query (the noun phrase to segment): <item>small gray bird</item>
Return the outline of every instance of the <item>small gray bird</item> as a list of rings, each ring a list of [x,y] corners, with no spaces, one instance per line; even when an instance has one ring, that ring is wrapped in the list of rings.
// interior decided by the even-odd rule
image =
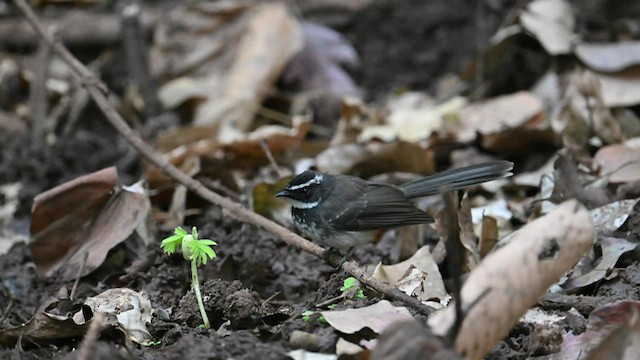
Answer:
[[[373,241],[380,230],[415,224],[435,222],[432,217],[415,207],[411,199],[436,194],[444,188],[452,191],[489,181],[510,176],[514,164],[507,161],[495,161],[446,171],[397,186],[367,181],[357,177],[345,175],[333,175],[311,171],[306,171],[294,177],[284,189],[278,192],[275,196],[285,198],[292,206],[292,218],[295,225],[303,235],[323,246],[340,250],[348,250],[355,246]]]

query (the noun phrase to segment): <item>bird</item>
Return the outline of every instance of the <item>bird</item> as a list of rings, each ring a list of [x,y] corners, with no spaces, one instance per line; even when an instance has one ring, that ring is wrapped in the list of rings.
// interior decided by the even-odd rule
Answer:
[[[297,175],[281,190],[276,193],[276,197],[286,199],[292,206],[291,216],[295,226],[303,236],[332,251],[351,251],[353,247],[371,242],[376,238],[380,231],[404,226],[435,222],[434,218],[416,207],[411,199],[437,194],[444,189],[452,191],[463,189],[467,187],[512,175],[513,162],[498,160],[444,171],[397,186],[383,183],[371,182],[355,176],[345,175],[336,175],[308,170]]]

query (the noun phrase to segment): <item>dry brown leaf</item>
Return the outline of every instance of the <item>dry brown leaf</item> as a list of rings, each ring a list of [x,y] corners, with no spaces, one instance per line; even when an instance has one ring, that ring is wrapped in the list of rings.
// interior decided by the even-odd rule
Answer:
[[[528,92],[522,91],[517,93],[503,96],[472,104],[468,106],[460,112],[458,121],[451,123],[447,131],[462,142],[470,142],[475,140],[479,133],[484,147],[495,151],[526,152],[532,149],[539,149],[541,143],[553,143],[545,116],[543,103],[536,97]]]
[[[102,264],[110,249],[126,239],[145,218],[150,206],[149,199],[139,182],[131,187],[117,186],[117,173],[114,166],[76,179],[49,190],[35,197],[32,212],[31,235],[33,239],[29,246],[35,263],[40,273],[49,277],[61,268],[61,278],[65,280],[89,274]],[[82,273],[78,272],[85,262]]]
[[[498,241],[498,227],[496,218],[489,216],[483,216],[482,221],[482,229],[478,247],[479,251],[480,257],[483,258],[494,248]]]
[[[614,144],[599,149],[596,153],[593,160],[593,165],[599,170],[600,174],[608,179],[612,183],[622,183],[636,181],[640,180],[640,149],[629,147],[623,144]]]
[[[480,256],[478,246],[478,239],[475,233],[474,228],[471,211],[471,204],[467,193],[465,193],[462,198],[458,212],[458,221],[460,232],[460,241],[466,252],[465,256],[466,260],[465,264],[471,271],[476,267],[480,260]]]
[[[589,315],[587,331],[577,335],[571,333],[566,334],[562,346],[562,351],[553,357],[559,360],[576,360],[580,359],[589,360],[611,359],[632,360],[640,358],[640,301],[624,300],[602,306],[595,310]]]
[[[269,161],[262,146],[262,142],[266,142],[270,151],[276,158],[285,154],[290,150],[299,146],[310,130],[312,123],[307,117],[296,116],[292,119],[293,128],[276,125],[265,125],[248,134],[244,134],[242,138],[226,143],[213,139],[202,140],[190,143],[183,143],[179,147],[175,148],[165,155],[173,165],[180,167],[185,160],[193,156],[203,157],[201,166],[204,173],[208,176],[225,181],[224,185],[230,188],[234,188],[229,179],[229,169],[240,169],[265,164]],[[170,180],[160,169],[153,167],[146,168],[145,178],[149,181],[151,189],[166,187]]]
[[[303,42],[302,32],[297,21],[290,13],[286,4],[282,2],[249,5],[245,4],[234,7],[218,7],[214,9],[201,9],[202,5],[189,5],[175,9],[164,31],[163,41],[157,44],[154,54],[171,53],[174,62],[187,61],[191,64],[183,67],[183,72],[190,71],[187,76],[174,79],[160,88],[159,97],[169,109],[191,99],[199,100],[193,123],[197,126],[209,128],[208,132],[227,142],[235,140],[250,128],[254,114],[292,56],[302,48]],[[203,22],[189,23],[184,18],[194,13]],[[160,60],[161,54],[151,58]]]
[[[576,161],[573,157],[560,151],[554,164],[553,188],[551,194],[547,198],[556,203],[571,199],[577,199],[590,209],[598,207],[611,202],[614,200],[613,196],[606,188],[595,186],[588,186],[592,179],[583,171],[579,167]]]
[[[588,212],[584,206],[573,199],[560,205],[550,213],[528,224],[512,234],[513,240],[506,245],[487,256],[469,276],[462,289],[463,309],[466,314],[456,339],[456,350],[462,355],[472,359],[481,359],[497,342],[505,337],[529,307],[535,304],[548,288],[573,266],[594,243],[594,229]],[[454,321],[454,308],[451,306],[428,319],[436,334],[445,334]],[[484,325],[493,324],[489,327]]]
[[[22,325],[5,329],[0,329],[0,347],[14,347],[19,340],[28,337],[30,343],[46,345],[61,340],[72,338],[79,338],[85,333],[89,325],[83,321],[77,323],[71,316],[53,314],[45,311],[41,311],[36,313],[29,321]],[[52,303],[47,308],[56,307],[56,303]],[[74,310],[78,311],[77,306]]]
[[[621,239],[609,237],[599,241],[602,251],[602,256],[598,264],[590,271],[580,276],[573,278],[571,278],[560,286],[567,291],[573,291],[590,285],[602,280],[606,277],[608,280],[616,276],[610,273],[614,268],[618,260],[623,254],[633,250],[637,247],[637,244]]]
[[[366,177],[387,172],[408,172],[426,175],[433,174],[435,167],[433,153],[415,144],[406,142],[398,142],[388,143],[372,141],[366,144],[357,143],[330,147],[316,156],[317,166],[320,170],[340,174],[355,174],[361,177]]]

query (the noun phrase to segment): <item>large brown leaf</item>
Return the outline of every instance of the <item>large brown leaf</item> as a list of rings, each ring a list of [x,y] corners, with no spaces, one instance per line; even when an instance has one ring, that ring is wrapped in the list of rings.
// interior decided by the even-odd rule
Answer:
[[[49,277],[61,268],[61,278],[68,279],[75,277],[86,260],[81,276],[87,275],[100,266],[106,257],[109,250],[127,238],[145,217],[149,209],[149,200],[139,184],[128,187],[117,185],[118,176],[114,166],[73,180],[40,194],[34,199],[31,228],[32,241],[29,246],[35,263],[40,273]]]

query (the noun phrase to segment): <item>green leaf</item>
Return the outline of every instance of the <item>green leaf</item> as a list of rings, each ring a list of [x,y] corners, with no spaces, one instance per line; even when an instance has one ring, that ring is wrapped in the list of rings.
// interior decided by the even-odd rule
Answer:
[[[161,242],[161,247],[165,253],[169,255],[173,254],[182,243],[184,237],[188,233],[181,228],[182,227],[178,227],[174,229],[174,235],[166,238]]]
[[[340,289],[340,291],[344,292],[354,287],[358,283],[356,279],[353,277],[349,277],[344,280],[343,285]]]
[[[214,259],[216,256],[215,251],[209,246],[215,245],[214,241],[206,239],[201,240],[193,240],[186,244],[189,248],[189,260],[196,262],[196,266],[206,265],[207,259]]]
[[[210,247],[218,244],[211,239],[198,239],[198,235],[197,228],[193,226],[191,234],[188,233],[180,227],[176,227],[173,235],[163,240],[160,247],[169,255],[175,252],[179,246],[182,246],[182,252],[185,259],[196,263],[196,266],[206,265],[207,259],[214,259],[216,255],[215,251]]]
[[[315,312],[310,310],[307,310],[302,313],[302,320],[306,322],[309,322],[311,320],[311,316],[315,314]]]
[[[365,296],[362,289],[358,290],[358,291],[356,295],[357,298],[361,299],[365,299],[366,298],[366,294]]]

